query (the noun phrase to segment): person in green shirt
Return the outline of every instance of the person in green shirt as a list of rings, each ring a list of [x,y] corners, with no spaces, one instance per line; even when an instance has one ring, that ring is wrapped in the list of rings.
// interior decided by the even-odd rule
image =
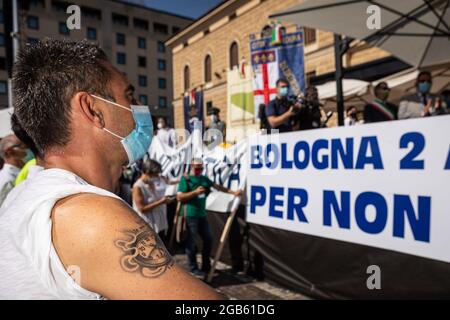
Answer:
[[[203,161],[199,158],[195,158],[192,162],[190,174],[181,178],[178,187],[177,200],[182,203],[180,213],[180,215],[186,215],[186,223],[189,230],[189,236],[185,244],[186,253],[188,257],[190,270],[193,275],[198,276],[202,276],[210,270],[210,256],[212,245],[212,239],[210,227],[206,215],[206,197],[211,193],[211,188],[240,197],[242,190],[233,191],[213,182],[207,177],[203,175]],[[198,234],[201,238],[203,243],[202,256],[202,267],[200,271],[196,259],[196,251],[195,236]]]

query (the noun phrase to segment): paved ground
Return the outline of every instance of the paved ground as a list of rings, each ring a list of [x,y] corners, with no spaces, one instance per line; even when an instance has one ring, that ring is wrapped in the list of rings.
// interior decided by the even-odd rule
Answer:
[[[281,287],[275,284],[264,281],[257,281],[243,273],[233,274],[230,267],[223,263],[219,262],[213,279],[210,285],[223,294],[232,300],[239,300],[243,299],[248,300],[308,300],[309,298],[299,293]],[[185,254],[177,254],[173,256],[178,264],[179,264],[187,270],[187,259]],[[200,263],[200,255],[197,256]]]

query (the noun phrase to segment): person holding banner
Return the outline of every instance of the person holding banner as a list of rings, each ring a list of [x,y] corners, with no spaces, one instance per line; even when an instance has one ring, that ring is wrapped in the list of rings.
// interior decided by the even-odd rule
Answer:
[[[225,193],[231,194],[235,196],[241,196],[242,190],[233,191],[211,181],[207,176],[203,175],[203,160],[200,158],[194,158],[192,164],[190,174],[182,177],[179,183],[178,188],[177,200],[182,203],[180,211],[180,215],[184,215],[186,219],[188,231],[188,239],[186,240],[185,247],[189,262],[190,271],[194,276],[202,277],[211,269],[210,261],[210,257],[212,246],[212,239],[210,227],[206,215],[206,199],[213,188]],[[203,243],[202,256],[202,268],[199,270],[196,258],[196,247],[195,238],[197,234],[201,237]]]

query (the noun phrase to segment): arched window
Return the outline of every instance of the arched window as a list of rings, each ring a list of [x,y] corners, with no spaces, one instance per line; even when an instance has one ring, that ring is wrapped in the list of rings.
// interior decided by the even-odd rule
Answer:
[[[184,69],[184,91],[188,91],[190,88],[190,71],[189,66],[186,65]]]
[[[212,56],[208,55],[205,57],[204,64],[204,79],[205,83],[208,83],[212,81],[212,66],[211,57]]]
[[[270,25],[266,25],[266,27],[265,25],[261,32],[261,37],[263,38],[267,37],[271,37],[272,33],[272,27]]]
[[[233,69],[234,66],[238,66],[239,64],[239,60],[238,56],[239,56],[238,48],[238,44],[235,42],[233,42],[230,47],[230,69]]]

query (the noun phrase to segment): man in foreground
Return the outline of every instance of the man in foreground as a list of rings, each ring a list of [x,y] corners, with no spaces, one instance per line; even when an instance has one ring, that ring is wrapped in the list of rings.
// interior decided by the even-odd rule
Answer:
[[[213,299],[220,298],[213,290],[178,267],[156,234],[127,204],[111,192],[116,189],[123,165],[133,163],[143,157],[151,142],[153,129],[148,107],[136,105],[132,87],[124,75],[109,63],[104,52],[96,46],[83,42],[78,43],[50,40],[27,47],[19,54],[13,77],[16,116],[21,126],[32,139],[45,163],[45,169],[19,185],[9,206],[0,212],[0,241],[2,248],[0,255],[0,298],[13,299]]]

